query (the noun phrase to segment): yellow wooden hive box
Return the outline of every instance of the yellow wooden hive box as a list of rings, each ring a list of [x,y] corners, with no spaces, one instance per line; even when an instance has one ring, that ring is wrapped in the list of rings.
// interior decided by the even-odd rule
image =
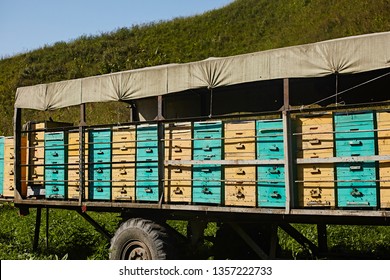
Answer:
[[[14,137],[10,136],[4,138],[4,165],[3,192],[3,196],[11,198],[14,197],[15,187],[15,183],[14,178],[15,174],[14,165],[15,156],[14,143]],[[21,181],[22,179],[21,188],[21,196],[25,197],[27,193],[27,167],[22,165],[21,170]],[[27,161],[27,138],[22,136],[21,141],[21,164],[25,165]]]
[[[378,155],[390,155],[390,112],[377,112],[377,133]],[[390,160],[385,160],[383,161],[379,161],[379,176],[380,184],[379,182],[380,190],[380,208],[390,208]]]
[[[179,164],[175,165],[165,165],[164,192],[165,202],[175,202],[179,203],[182,202],[187,203],[191,202],[192,192],[191,185],[192,187],[192,178],[191,165],[185,164]],[[165,160],[173,160],[177,161],[190,160],[192,159],[192,131],[190,122],[185,122],[181,123],[171,123],[165,125]]]
[[[225,166],[225,205],[232,206],[256,206],[256,166],[240,165],[236,165],[234,166]],[[225,160],[254,160],[256,157],[255,121],[235,121],[233,122],[225,122],[224,127],[225,134],[224,136]]]
[[[136,132],[134,126],[125,126],[121,127],[115,127],[112,131],[112,180],[112,200],[122,200],[135,201],[135,159],[136,147],[135,143],[136,139]]]

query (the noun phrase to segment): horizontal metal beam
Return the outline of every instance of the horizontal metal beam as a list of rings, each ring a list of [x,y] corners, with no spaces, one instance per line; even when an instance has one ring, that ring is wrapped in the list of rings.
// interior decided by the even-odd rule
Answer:
[[[126,209],[130,210],[135,209],[161,209],[175,211],[213,212],[226,213],[265,215],[271,214],[274,215],[285,215],[285,211],[284,208],[257,208],[208,205],[167,204],[151,203],[145,203],[125,201],[84,201],[82,205],[91,209],[107,209],[107,211],[119,212]],[[295,209],[293,208],[287,216],[298,216],[302,217],[307,216],[350,217],[370,217],[385,218],[390,224],[390,209],[382,210],[378,210],[370,208],[362,209],[341,209],[307,208]],[[26,199],[18,202],[17,207],[21,205],[29,205],[33,207],[42,206],[59,207],[57,208],[66,207],[70,208],[78,206],[78,201],[42,200],[37,200],[33,199],[29,200]]]
[[[317,158],[300,158],[296,159],[296,163],[299,164],[323,163],[359,163],[367,161],[381,161],[390,160],[390,155],[374,155],[372,156],[359,156],[343,157],[339,157]]]
[[[166,165],[184,165],[205,164],[209,164],[228,165],[246,165],[277,164],[284,164],[285,161],[282,159],[272,159],[270,160],[165,160],[164,163]]]

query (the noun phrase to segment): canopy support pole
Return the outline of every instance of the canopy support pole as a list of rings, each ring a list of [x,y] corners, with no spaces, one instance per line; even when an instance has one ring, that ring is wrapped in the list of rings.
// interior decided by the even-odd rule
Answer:
[[[283,84],[284,104],[282,113],[283,129],[284,156],[285,164],[285,194],[286,198],[285,205],[285,210],[286,214],[290,213],[291,208],[294,207],[293,192],[293,185],[290,183],[293,182],[293,172],[292,149],[292,144],[291,119],[290,113],[289,94],[289,78],[283,79]]]
[[[212,118],[213,114],[213,90],[212,88],[208,89],[210,90],[210,101],[209,114],[209,118]]]
[[[157,115],[156,119],[158,122],[157,127],[158,125],[158,132],[157,130],[158,136],[158,177],[159,201],[159,205],[161,205],[164,200],[164,178],[165,174],[164,161],[164,149],[165,145],[164,140],[164,123],[162,122],[165,118],[164,119],[163,104],[163,97],[164,96],[160,95],[157,98]]]
[[[41,217],[42,207],[37,207],[36,214],[36,219],[34,235],[33,246],[33,252],[36,252],[38,248],[39,240],[40,229],[41,223]]]
[[[326,255],[328,253],[327,236],[327,231],[326,224],[322,223],[318,223],[320,224],[317,224],[318,245],[319,251],[322,255]]]
[[[84,104],[80,104],[80,113],[79,134],[79,193],[79,203],[80,207],[82,205],[82,201],[84,200],[86,196],[85,191],[85,169],[84,171],[85,163],[85,137],[86,115],[86,105],[83,103]]]
[[[46,234],[45,239],[46,245],[46,249],[48,249],[49,245],[49,207],[46,207],[46,229],[45,227]]]
[[[21,170],[21,140],[22,136],[21,134],[22,126],[21,124],[22,112],[20,108],[15,108],[14,115],[14,170],[14,175],[15,189],[14,193],[15,201],[22,200],[23,190],[22,191]]]

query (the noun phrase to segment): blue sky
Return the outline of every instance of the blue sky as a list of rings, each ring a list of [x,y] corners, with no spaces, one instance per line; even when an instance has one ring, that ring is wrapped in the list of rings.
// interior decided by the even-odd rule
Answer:
[[[95,35],[105,32],[113,31],[118,28],[164,20],[168,20],[177,17],[189,16],[202,13],[206,11],[219,8],[233,2],[233,0],[112,0],[108,1],[100,0],[0,0],[0,58],[25,52],[39,48],[45,45],[50,45],[59,41],[69,41],[84,35]]]

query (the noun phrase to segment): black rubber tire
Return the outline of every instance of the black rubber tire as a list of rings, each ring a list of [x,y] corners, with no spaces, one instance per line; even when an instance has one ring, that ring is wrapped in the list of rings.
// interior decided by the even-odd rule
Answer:
[[[150,220],[139,218],[132,218],[122,223],[120,227],[119,227],[111,241],[110,254],[110,260],[162,260],[172,258],[172,251],[170,248],[172,244],[169,242],[169,238],[166,229],[162,226]]]

